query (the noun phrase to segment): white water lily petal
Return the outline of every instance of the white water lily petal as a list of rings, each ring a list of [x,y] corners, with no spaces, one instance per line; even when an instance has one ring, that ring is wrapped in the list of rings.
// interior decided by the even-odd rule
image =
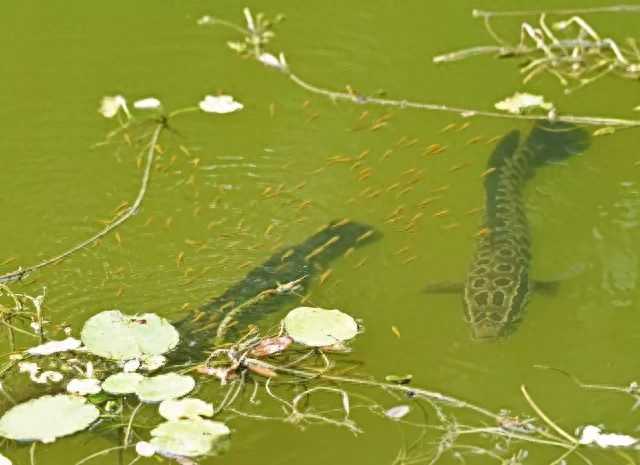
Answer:
[[[508,112],[514,114],[519,114],[526,110],[534,108],[540,108],[546,110],[550,110],[553,108],[553,104],[545,101],[543,96],[516,92],[513,96],[508,97],[494,105],[496,109]]]
[[[223,95],[219,96],[214,96],[208,95],[198,104],[201,110],[208,113],[214,113],[225,114],[240,110],[244,106],[240,103],[235,101],[232,96]]]
[[[51,341],[41,345],[28,349],[26,352],[31,355],[50,355],[54,353],[67,351],[74,350],[80,347],[81,341],[74,338],[70,337],[66,339],[61,341]]]
[[[101,101],[101,105],[98,111],[102,115],[107,118],[112,118],[116,116],[121,109],[123,110],[128,117],[130,117],[130,113],[127,107],[126,101],[124,97],[120,95],[114,96],[104,96]]]
[[[140,442],[136,443],[135,449],[137,454],[144,457],[149,457],[153,456],[156,452],[157,448],[148,442],[144,441],[138,441]]]
[[[258,60],[267,66],[273,67],[275,68],[282,69],[281,64],[278,58],[277,59],[274,55],[265,52],[261,54],[258,58]]]
[[[604,448],[611,447],[628,447],[638,443],[639,439],[626,435],[618,434],[614,433],[604,434],[601,433],[601,428],[593,425],[586,425],[582,432],[582,436],[579,440],[579,444],[592,444],[594,443],[600,447]]]
[[[101,391],[100,380],[95,379],[91,378],[85,379],[73,379],[68,383],[66,388],[68,392],[83,395],[96,394]]]
[[[146,110],[158,109],[162,106],[161,101],[156,98],[151,97],[139,100],[133,103],[133,107],[137,109]]]

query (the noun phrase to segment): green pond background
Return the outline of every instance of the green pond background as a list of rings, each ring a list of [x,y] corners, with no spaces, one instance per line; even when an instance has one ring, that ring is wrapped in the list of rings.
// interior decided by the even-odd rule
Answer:
[[[118,205],[135,197],[141,172],[136,163],[137,152],[119,143],[93,148],[114,126],[95,111],[103,95],[123,94],[130,100],[155,95],[170,109],[192,105],[206,94],[229,93],[246,106],[243,111],[229,115],[192,114],[173,121],[183,139],[165,131],[160,142],[167,152],[157,162],[168,169],[154,174],[141,211],[120,230],[121,244],[113,234],[61,264],[30,276],[16,291],[36,294],[46,285],[49,317],[78,329],[87,318],[104,309],[158,313],[177,321],[188,303],[193,308],[219,294],[272,254],[272,249],[301,241],[330,220],[348,217],[381,229],[384,239],[333,263],[328,281],[307,283],[313,303],[322,307],[342,309],[362,320],[366,331],[355,340],[350,358],[364,363],[358,372],[381,379],[388,373],[412,373],[415,385],[451,394],[493,409],[508,408],[515,414],[532,413],[519,390],[523,383],[546,412],[569,431],[586,424],[604,424],[608,430],[637,435],[638,415],[629,396],[583,390],[563,376],[534,365],[559,367],[588,382],[627,385],[639,375],[640,172],[637,129],[594,138],[589,151],[563,165],[541,169],[529,186],[526,200],[534,246],[533,276],[542,280],[571,274],[553,295],[535,295],[522,324],[514,336],[491,343],[472,342],[462,315],[460,298],[454,295],[426,295],[419,291],[427,283],[464,281],[481,217],[468,212],[484,203],[481,175],[493,146],[486,141],[515,128],[527,132],[530,124],[478,117],[465,120],[452,114],[335,103],[300,89],[276,71],[236,56],[225,44],[239,36],[224,27],[197,26],[197,19],[206,14],[242,23],[242,7],[287,16],[269,50],[284,51],[293,70],[312,83],[342,91],[347,83],[366,95],[383,89],[389,97],[483,109],[522,88],[516,61],[480,57],[446,65],[433,65],[433,55],[491,42],[480,21],[471,17],[471,9],[513,9],[513,1],[274,1],[251,4],[234,1],[25,1],[0,4],[0,33],[3,68],[0,78],[1,235],[0,260],[16,257],[2,272],[52,256],[98,230]],[[393,422],[359,412],[363,436],[325,425],[300,431],[294,425],[235,418],[227,421],[234,431],[230,453],[201,463],[391,463],[403,441]],[[557,82],[547,74],[525,88],[555,101],[561,113],[638,118],[639,83],[610,76],[567,97]],[[98,434],[87,433],[37,447],[37,464],[67,464],[114,444]],[[621,39],[640,30],[640,14],[589,15],[599,33]],[[320,169],[333,154],[354,157],[367,150],[362,167],[373,169],[364,181],[344,163]],[[593,2],[518,1],[517,8],[586,7]],[[516,39],[520,20],[505,18],[495,22],[505,38]],[[28,463],[27,446],[2,446],[15,463]],[[404,219],[392,225],[383,220],[401,204],[407,206]],[[399,231],[419,211],[424,211],[417,231]],[[544,448],[532,463],[546,463],[561,452]],[[388,113],[388,124],[376,131],[359,130]],[[423,155],[424,147],[436,143],[448,146],[440,155]],[[281,195],[265,200],[260,193],[283,184]],[[415,205],[434,194],[442,198],[421,209]],[[419,141],[410,147],[394,147],[402,137]],[[89,463],[116,463],[116,456],[104,456]],[[424,173],[410,185],[412,168]],[[618,463],[610,453],[598,463]],[[180,144],[190,148],[191,159],[178,149]],[[184,240],[207,244],[201,251]],[[467,458],[470,463],[488,463],[490,459]]]

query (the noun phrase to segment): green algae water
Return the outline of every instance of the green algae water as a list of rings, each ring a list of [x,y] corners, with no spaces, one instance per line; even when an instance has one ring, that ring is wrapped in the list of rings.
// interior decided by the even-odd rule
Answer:
[[[512,2],[456,3],[362,1],[310,3],[281,0],[253,6],[238,2],[112,2],[100,5],[67,0],[48,4],[29,0],[0,6],[4,70],[0,78],[0,115],[3,194],[0,251],[1,273],[51,257],[98,231],[122,203],[134,200],[142,173],[137,150],[119,138],[97,145],[114,126],[95,111],[104,95],[122,94],[133,100],[155,95],[168,109],[192,105],[207,94],[228,93],[245,105],[242,111],[228,115],[187,115],[161,136],[162,148],[141,210],[121,229],[57,265],[32,274],[13,290],[36,295],[46,286],[46,317],[79,332],[84,320],[107,308],[134,313],[155,312],[174,321],[219,295],[284,246],[300,243],[329,222],[347,217],[380,230],[385,237],[334,262],[304,286],[316,306],[341,309],[361,320],[364,327],[347,358],[357,367],[353,373],[381,380],[388,374],[412,374],[412,384],[458,397],[512,417],[534,414],[519,388],[523,383],[543,410],[572,435],[578,426],[603,424],[607,431],[637,435],[638,415],[630,395],[584,389],[564,375],[538,366],[557,367],[588,383],[627,386],[639,376],[637,349],[640,342],[640,159],[637,128],[593,139],[588,151],[561,164],[540,168],[523,194],[532,242],[532,276],[539,281],[563,278],[553,293],[533,294],[518,330],[511,337],[481,343],[471,339],[458,294],[422,294],[424,286],[436,282],[464,283],[482,221],[483,175],[496,140],[513,129],[528,133],[531,123],[335,102],[297,87],[282,74],[230,52],[225,42],[238,39],[230,29],[196,25],[204,14],[241,23],[243,7],[288,16],[278,27],[272,50],[283,50],[291,67],[313,84],[341,91],[348,85],[366,95],[381,91],[393,98],[485,109],[523,87],[516,61],[478,57],[451,64],[433,65],[435,54],[492,42],[471,9],[513,8]],[[288,422],[253,419],[236,412],[223,419],[233,430],[229,453],[200,463],[397,463],[429,463],[437,434],[410,454],[399,455],[416,437],[388,419],[355,409],[353,415],[364,432],[356,436],[341,427],[309,425],[303,430]],[[634,118],[639,83],[609,76],[568,96],[551,75],[533,80],[525,89],[554,101],[561,113]],[[36,447],[36,464],[70,464],[120,443],[119,435],[98,429]],[[476,446],[508,459],[489,437],[476,436],[463,448],[448,450],[439,463],[499,463]],[[604,36],[637,32],[640,15],[604,13],[588,17]],[[552,463],[564,450],[524,442],[520,462]],[[29,446],[4,442],[0,450],[17,464],[29,463]],[[599,463],[637,463],[638,451],[627,451],[625,460],[614,453],[595,455]],[[362,389],[354,392],[377,397],[386,408],[405,402]],[[512,37],[518,37],[519,18],[500,20]],[[98,456],[85,463],[116,464],[117,453]],[[525,2],[519,8],[559,8],[556,2]],[[209,380],[199,388],[215,397],[217,383]],[[283,317],[285,310],[265,318],[269,325]],[[283,414],[267,405],[264,416]],[[583,462],[573,454],[566,463]]]

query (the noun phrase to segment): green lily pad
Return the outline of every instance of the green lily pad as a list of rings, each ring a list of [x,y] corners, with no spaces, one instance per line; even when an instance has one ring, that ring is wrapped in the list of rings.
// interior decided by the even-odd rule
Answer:
[[[150,402],[148,403],[158,402],[169,399],[175,399],[183,396],[189,393],[195,386],[195,381],[191,376],[181,375],[174,373],[168,373],[161,375],[142,379],[138,385],[135,392],[142,402]]]
[[[144,376],[138,373],[123,372],[114,374],[106,378],[102,384],[102,389],[106,392],[117,395],[122,394],[128,394],[136,392],[139,384],[144,378]]]
[[[92,353],[105,358],[123,361],[138,358],[144,358],[165,353],[175,347],[179,340],[179,335],[176,329],[165,319],[151,313],[131,316],[123,314],[118,310],[109,310],[96,314],[85,323],[81,333],[82,342]]]
[[[297,342],[312,347],[319,347],[328,346],[353,338],[358,332],[358,324],[352,317],[338,310],[328,310],[319,308],[307,307],[298,307],[288,313],[284,319],[284,325],[287,332],[292,339]]]
[[[185,419],[181,420],[168,421],[161,424],[151,431],[152,438],[150,442],[157,450],[161,455],[173,455],[189,457],[195,457],[208,454],[213,450],[217,442],[230,434],[230,430],[224,423],[200,419]]]
[[[197,419],[201,416],[212,416],[214,411],[212,404],[196,398],[183,398],[185,399],[173,400],[165,400],[160,403],[159,408],[159,414],[167,420],[176,420],[188,418],[192,418]]]
[[[84,397],[60,394],[53,396],[49,395],[40,397],[16,406],[7,411],[0,419],[0,436],[20,441],[33,441],[52,442],[59,437],[65,436],[85,429],[99,417],[99,409],[88,403]]]

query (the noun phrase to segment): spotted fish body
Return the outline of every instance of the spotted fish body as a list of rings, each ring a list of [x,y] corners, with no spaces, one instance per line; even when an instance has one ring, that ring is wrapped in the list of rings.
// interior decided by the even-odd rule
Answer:
[[[531,258],[531,241],[524,207],[523,190],[537,168],[547,162],[566,158],[571,155],[583,152],[589,144],[588,132],[573,125],[562,123],[541,122],[536,124],[525,141],[519,146],[519,131],[513,131],[503,138],[490,156],[488,167],[492,171],[485,179],[486,196],[484,226],[489,232],[479,240],[471,268],[466,281],[464,291],[465,319],[471,328],[472,336],[477,339],[493,339],[507,335],[514,331],[522,317],[534,287],[530,274]]]

